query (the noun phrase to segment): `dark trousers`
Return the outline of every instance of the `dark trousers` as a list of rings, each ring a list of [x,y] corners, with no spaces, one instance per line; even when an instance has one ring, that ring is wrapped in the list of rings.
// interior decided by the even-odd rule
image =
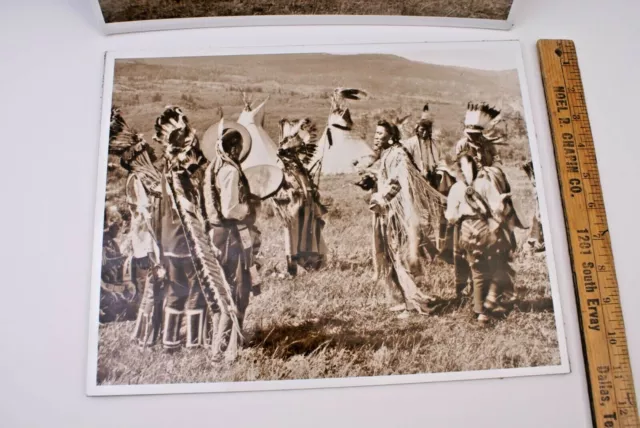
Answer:
[[[454,259],[454,268],[455,278],[456,294],[461,295],[468,285],[468,282],[471,276],[471,270],[467,261],[463,254],[455,254]]]
[[[192,261],[190,257],[165,257],[165,263],[169,285],[166,295],[166,306],[172,309],[180,311],[187,309],[199,309],[204,308],[205,304],[204,297],[202,294],[196,271]]]
[[[484,303],[487,296],[488,290],[492,282],[492,276],[491,267],[487,260],[482,260],[470,266],[470,271],[473,284],[473,309],[476,314],[480,314],[484,312]]]
[[[494,262],[495,268],[493,274],[493,280],[495,283],[497,288],[496,292],[503,298],[509,299],[515,297],[515,286],[511,273],[513,272],[507,254],[501,254],[495,258]]]
[[[147,275],[151,266],[151,261],[149,256],[145,256],[147,257],[137,258],[133,257],[131,264],[131,279],[136,288],[136,299],[139,303],[144,292]]]
[[[460,247],[459,241],[460,235],[460,224],[447,227],[447,236],[451,236],[450,244],[447,248],[451,255],[451,259],[454,266],[454,273],[456,290],[456,294],[459,296],[468,285],[471,274],[470,266],[465,256],[465,252]]]
[[[205,308],[205,300],[201,290],[200,285],[195,267],[190,257],[177,257],[165,256],[164,263],[167,273],[166,289],[164,309],[163,346],[167,349],[177,349],[182,341],[181,327],[183,318],[186,317],[186,347],[197,346],[202,342]]]
[[[243,247],[237,227],[233,226],[213,226],[212,231],[214,245],[222,251],[220,261],[227,281],[230,287],[234,302],[238,310],[237,317],[241,330],[243,324],[245,312],[248,306],[251,292],[251,279],[246,251]],[[230,349],[229,355],[233,358],[241,344],[236,342],[238,332],[234,333],[232,319],[222,310],[215,318],[213,329],[213,341],[216,353],[220,353]]]
[[[484,312],[484,304],[488,300],[494,303],[497,301],[499,293],[509,291],[509,287],[512,283],[506,268],[506,261],[499,257],[485,258],[475,261],[471,264],[467,263],[466,259],[460,256],[460,260],[456,260],[456,269],[455,273],[456,281],[456,288],[459,293],[467,286],[467,281],[470,275],[473,286],[473,309],[475,313],[480,314]]]
[[[155,280],[152,275],[148,275],[145,281],[145,286],[139,306],[136,327],[134,335],[140,345],[153,345],[157,340],[162,328],[162,319],[163,315],[162,310],[164,299],[164,291],[165,281],[161,280]]]

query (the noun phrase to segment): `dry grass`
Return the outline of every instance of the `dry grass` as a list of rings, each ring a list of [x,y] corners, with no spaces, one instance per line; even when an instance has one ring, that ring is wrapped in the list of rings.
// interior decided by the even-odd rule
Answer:
[[[332,202],[325,236],[331,250],[329,266],[319,272],[302,274],[294,280],[278,278],[285,269],[281,230],[276,220],[265,211],[258,222],[263,234],[263,253],[266,259],[263,293],[252,299],[248,312],[246,329],[250,342],[234,365],[213,365],[208,360],[209,353],[205,350],[181,351],[169,356],[157,348],[141,351],[129,341],[133,323],[123,322],[100,326],[98,382],[105,384],[131,384],[315,378],[444,372],[552,365],[560,363],[548,274],[544,255],[517,254],[514,265],[518,273],[517,284],[520,302],[504,320],[496,320],[487,329],[479,329],[472,320],[469,302],[454,301],[452,266],[440,263],[430,265],[422,289],[447,301],[432,317],[416,316],[407,320],[398,320],[387,311],[381,287],[373,282],[369,248],[370,214],[367,209],[366,194],[351,184],[355,176],[324,177],[321,184],[323,196]],[[322,74],[297,57],[297,80],[276,73],[263,61],[249,69],[245,58],[220,64],[185,62],[173,69],[152,67],[147,64],[120,64],[116,71],[115,101],[122,105],[125,118],[133,125],[140,127],[150,140],[152,122],[166,103],[183,104],[182,94],[191,94],[193,106],[186,111],[200,133],[216,120],[214,108],[222,104],[229,115],[240,110],[238,87],[262,88],[257,96],[273,95],[268,107],[267,129],[274,136],[274,123],[283,116],[312,115],[323,125],[327,111],[327,101],[321,95],[341,82],[351,69]],[[471,87],[480,93],[493,94],[495,76],[472,72],[447,74],[444,68],[439,74],[427,73],[429,81],[375,92],[375,100],[353,105],[353,120],[367,123],[368,130],[383,106],[406,111],[417,111],[425,97],[440,99],[432,94],[439,92],[442,101],[435,104],[436,116],[450,146],[460,133],[459,122]],[[515,161],[529,156],[526,140],[516,139],[506,170],[512,184],[515,202],[523,221],[528,223],[535,209],[535,192],[525,174],[515,166]],[[109,172],[108,197],[116,202],[122,198],[123,172]],[[500,95],[517,104],[517,81],[502,88]],[[218,77],[189,78],[189,74],[207,76],[210,71]],[[475,82],[475,87],[464,84],[465,79]],[[522,243],[525,231],[519,231],[518,239]],[[430,90],[416,93],[416,86]],[[350,81],[355,87],[364,82]],[[353,60],[355,69],[362,67]]]
[[[106,23],[114,22],[161,19],[219,16],[266,15],[394,15],[495,19],[507,19],[513,0],[229,0],[99,0]]]
[[[274,218],[262,218],[260,224],[264,234],[264,252],[267,257],[267,276],[261,296],[252,298],[247,317],[247,331],[250,343],[234,365],[213,365],[208,360],[209,352],[202,350],[182,350],[169,356],[158,348],[141,351],[128,340],[134,322],[108,324],[100,327],[99,366],[98,381],[105,384],[129,384],[294,379],[448,372],[498,368],[529,367],[559,364],[558,344],[544,256],[518,255],[514,264],[519,273],[517,284],[521,302],[505,320],[497,320],[487,329],[476,327],[468,303],[452,300],[432,317],[416,316],[403,322],[387,311],[382,290],[371,280],[372,272],[367,243],[369,228],[367,205],[359,191],[343,185],[345,179],[336,177],[325,181],[325,193],[341,211],[330,216],[326,237],[332,250],[331,264],[318,273],[306,273],[294,280],[277,278],[277,273],[284,270],[280,232]],[[436,263],[428,268],[428,284],[423,284],[423,289],[445,299],[453,299],[452,266]],[[526,178],[511,168],[510,174],[517,190],[525,190]],[[519,192],[523,215],[533,208],[525,192]]]

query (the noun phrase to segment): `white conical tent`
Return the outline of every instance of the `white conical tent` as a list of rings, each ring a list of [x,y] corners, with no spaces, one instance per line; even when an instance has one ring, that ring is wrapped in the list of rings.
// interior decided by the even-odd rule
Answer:
[[[281,166],[277,154],[277,145],[269,136],[263,127],[264,119],[264,110],[268,97],[264,102],[254,109],[249,108],[245,108],[239,116],[237,122],[246,127],[251,137],[252,143],[251,150],[248,156],[242,164],[242,168],[245,169],[258,165],[264,165]]]
[[[315,156],[311,164],[321,161],[321,174],[326,175],[352,173],[357,172],[356,162],[361,161],[374,155],[372,148],[362,139],[357,137],[345,119],[345,115],[334,113],[329,118],[329,124],[318,143],[318,148]],[[312,173],[317,173],[317,165]],[[344,112],[348,116],[348,109]]]

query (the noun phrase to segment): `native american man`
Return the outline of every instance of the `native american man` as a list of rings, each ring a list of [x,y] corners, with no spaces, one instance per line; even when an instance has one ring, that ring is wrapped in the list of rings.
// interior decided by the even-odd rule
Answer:
[[[240,158],[244,146],[250,144],[236,128],[243,129],[238,125],[229,121],[223,121],[226,126],[217,143],[215,159],[207,166],[202,189],[204,205],[205,219],[212,244],[216,250],[237,309],[238,328],[242,329],[244,315],[249,303],[252,286],[252,280],[250,270],[256,243],[254,239],[257,231],[254,226],[259,199],[250,193],[249,185],[240,165]],[[242,333],[236,331],[228,312],[222,311],[214,317],[212,346],[215,360],[221,360],[225,355],[230,360],[234,359],[239,345],[237,339]]]
[[[434,188],[438,188],[438,182],[436,169],[441,159],[440,148],[433,138],[433,118],[429,110],[428,104],[425,104],[421,117],[415,128],[415,135],[407,140],[401,141],[407,151],[412,157],[415,164],[421,173],[429,182]]]
[[[182,340],[180,331],[183,315],[186,319],[187,328],[186,347],[195,347],[203,344],[203,335],[205,307],[205,297],[198,278],[171,186],[174,180],[179,182],[184,190],[184,196],[180,203],[191,211],[197,211],[199,207],[199,188],[207,161],[199,147],[199,142],[194,129],[190,126],[187,118],[179,107],[169,106],[156,120],[154,140],[162,144],[165,149],[162,170],[161,187],[162,197],[159,213],[159,238],[161,247],[163,262],[167,275],[167,288],[165,292],[163,338],[163,346],[169,350],[178,348]]]
[[[134,300],[136,294],[135,287],[125,274],[128,256],[122,253],[118,240],[124,221],[120,212],[115,205],[108,205],[105,210],[103,238],[101,282],[100,307],[100,322],[107,322],[131,319],[135,313]]]
[[[307,168],[317,148],[316,141],[317,135],[315,125],[309,118],[291,121],[284,119],[280,121],[281,129],[278,156],[282,162],[285,179],[282,187],[273,198],[276,214],[284,223],[285,253],[288,273],[294,277],[297,273],[298,264],[306,269],[320,269],[325,263],[328,250],[323,237],[323,230],[325,222],[323,218],[327,211],[326,207],[321,203],[319,190]]]
[[[376,188],[370,200],[370,209],[374,212],[373,237],[377,278],[384,276],[387,289],[387,297],[392,299],[395,290],[401,292],[404,303],[394,306],[391,310],[405,310],[399,317],[406,318],[411,310],[420,313],[429,313],[428,303],[433,300],[421,292],[414,281],[414,276],[421,272],[421,259],[424,255],[422,245],[435,247],[429,238],[439,221],[439,213],[441,209],[441,196],[423,179],[407,151],[399,142],[399,132],[397,127],[386,121],[380,121],[376,129],[375,138],[376,151],[380,152],[379,167],[375,174]]]
[[[450,223],[454,225],[454,264],[456,288],[457,295],[461,295],[471,277],[474,289],[474,310],[478,315],[479,322],[484,323],[487,319],[484,309],[501,310],[497,304],[498,296],[509,299],[513,296],[513,270],[509,264],[510,251],[515,249],[515,235],[503,224],[497,223],[494,214],[496,201],[502,202],[502,211],[508,205],[510,218],[514,219],[518,227],[522,227],[510,200],[500,196],[510,194],[510,187],[507,178],[502,169],[493,164],[499,159],[495,145],[496,140],[486,137],[483,132],[489,123],[499,115],[499,111],[485,104],[479,105],[469,104],[465,120],[465,138],[459,141],[455,148],[458,161],[463,177],[452,187],[448,197],[446,217]],[[491,199],[489,193],[496,194]]]
[[[471,275],[473,283],[473,309],[477,316],[478,322],[485,324],[488,320],[486,310],[498,311],[503,309],[497,304],[500,285],[500,274],[508,275],[512,271],[502,272],[509,267],[504,261],[504,257],[509,251],[510,243],[502,228],[491,213],[491,208],[484,195],[479,192],[476,185],[477,180],[470,185],[463,181],[459,181],[452,187],[448,197],[446,216],[450,223],[458,226],[456,246],[457,257],[464,257],[466,270],[465,275]],[[456,271],[456,279],[459,280],[460,273]]]
[[[125,186],[126,202],[131,215],[130,230],[126,246],[123,251],[132,255],[132,279],[137,288],[138,296],[142,295],[146,280],[147,274],[151,266],[159,261],[159,249],[155,239],[153,227],[153,213],[157,208],[160,195],[160,174],[153,164],[156,160],[155,152],[147,143],[142,135],[128,127],[117,108],[112,108],[110,135],[110,153],[120,155],[120,165],[129,172]]]
[[[101,278],[105,282],[110,284],[121,283],[126,279],[123,277],[124,267],[127,257],[121,250],[117,240],[123,221],[122,216],[116,206],[110,205],[105,208],[103,239],[103,250]]]
[[[422,175],[429,183],[432,187],[440,192],[446,197],[450,188],[455,181],[454,175],[449,170],[441,153],[439,145],[433,136],[433,128],[434,120],[428,104],[425,104],[419,121],[415,127],[415,136],[401,142],[411,156],[416,166],[420,171]],[[443,209],[438,234],[437,247],[441,254],[445,249],[445,240],[447,229],[447,223],[444,217],[444,211]]]
[[[130,174],[126,183],[126,199],[131,215],[129,238],[129,244],[132,256],[132,278],[140,297],[142,296],[148,272],[159,260],[159,249],[155,238],[153,226],[153,213],[157,210],[160,196],[158,180],[156,187],[146,186],[144,180],[133,164],[128,164]]]
[[[496,119],[501,112],[485,104],[478,105],[469,103],[467,112],[465,118],[465,124],[464,137],[458,141],[455,147],[455,152],[456,158],[460,159],[460,155],[463,151],[477,164],[479,168],[483,169],[490,175],[498,175],[503,174],[500,168],[493,165],[502,163],[500,157],[497,151],[496,145],[501,144],[501,137],[490,137],[484,132],[490,122]]]
[[[122,267],[127,269],[120,272],[128,288],[132,288],[130,307],[132,311],[136,311],[142,297],[148,269],[157,257],[158,253],[150,223],[151,218],[151,208],[154,204],[154,193],[158,195],[160,175],[152,164],[154,157],[153,151],[148,145],[141,134],[130,128],[122,117],[119,109],[114,106],[111,111],[110,133],[109,140],[109,154],[117,156],[121,167],[129,172],[125,186],[126,196],[126,202],[128,209],[129,231],[121,242],[121,252],[128,262]],[[105,236],[105,243],[114,241],[109,237]],[[113,294],[114,300],[119,301],[117,294]],[[125,293],[125,299],[130,299],[129,294]]]
[[[119,156],[120,164],[128,173],[125,189],[126,201],[131,216],[129,233],[122,251],[131,257],[131,276],[137,290],[135,302],[139,304],[138,319],[134,335],[140,344],[149,344],[155,341],[160,329],[162,313],[162,296],[160,290],[154,290],[147,283],[151,268],[159,263],[160,255],[154,228],[161,192],[160,185],[161,175],[153,164],[156,160],[155,152],[147,143],[143,136],[127,125],[118,108],[113,106],[111,116],[109,153]]]

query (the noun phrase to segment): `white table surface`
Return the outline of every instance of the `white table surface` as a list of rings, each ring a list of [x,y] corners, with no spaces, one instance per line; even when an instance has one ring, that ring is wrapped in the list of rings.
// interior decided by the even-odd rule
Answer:
[[[640,313],[635,306],[640,300],[638,277],[640,234],[637,220],[640,147],[640,72],[640,1],[629,0],[523,0],[516,6],[515,27],[511,32],[446,28],[384,27],[239,28],[177,31],[104,37],[99,33],[88,0],[5,0],[0,10],[0,98],[2,202],[0,212],[3,227],[1,260],[0,343],[0,425],[8,427],[185,427],[190,425],[248,427],[590,427],[590,415],[573,290],[557,182],[535,46],[539,38],[567,38],[576,41],[599,164],[637,387],[640,391]],[[572,374],[568,375],[395,386],[277,392],[94,398],[85,397],[85,379],[89,292],[104,51],[154,47],[258,45],[346,43],[443,40],[473,40],[480,39],[521,39],[545,176],[556,257]]]

